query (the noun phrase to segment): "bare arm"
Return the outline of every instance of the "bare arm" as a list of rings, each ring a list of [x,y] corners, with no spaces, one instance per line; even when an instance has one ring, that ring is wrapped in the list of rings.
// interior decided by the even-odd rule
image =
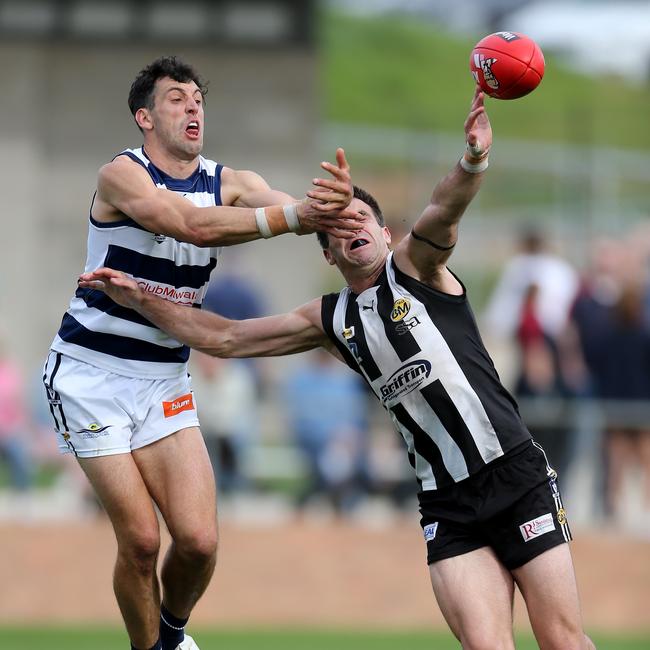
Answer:
[[[408,274],[442,291],[458,294],[463,290],[445,265],[452,252],[458,238],[458,224],[467,207],[478,191],[482,182],[483,172],[469,173],[459,164],[437,184],[433,191],[431,200],[409,234],[400,242],[395,251],[395,261],[398,267]],[[483,94],[476,88],[469,115],[464,125],[468,147],[465,158],[468,163],[482,167],[492,143],[492,131],[483,103]]]
[[[101,221],[111,221],[128,216],[150,231],[163,234],[201,246],[230,245],[261,238],[254,208],[232,206],[196,207],[191,202],[171,191],[154,186],[148,174],[141,166],[124,156],[120,156],[100,169],[93,216]],[[340,209],[349,203],[352,193],[349,169],[331,165],[338,192],[330,193],[331,201],[323,200],[318,196],[295,204],[300,227],[299,234],[322,231],[341,237],[353,237],[360,225],[348,215],[339,216]],[[243,194],[231,193],[228,199],[243,205],[242,195],[251,205],[276,201],[281,204],[294,203],[289,195],[271,190],[262,178],[251,172],[239,172],[247,185]],[[288,225],[283,219],[281,206],[275,207],[276,223],[280,225],[273,234],[290,231]],[[329,211],[322,210],[325,205]]]
[[[136,281],[121,272],[106,268],[80,275],[79,286],[103,291],[118,304],[135,310],[168,334],[184,344],[213,356],[230,357],[276,356],[292,354],[323,346],[334,353],[334,348],[323,330],[321,320],[321,298],[316,299],[290,312],[276,316],[238,321],[231,320],[215,314],[175,304],[142,291]]]

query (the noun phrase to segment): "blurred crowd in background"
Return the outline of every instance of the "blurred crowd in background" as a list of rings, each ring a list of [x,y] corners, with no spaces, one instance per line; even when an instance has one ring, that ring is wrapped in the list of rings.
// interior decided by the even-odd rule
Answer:
[[[533,437],[543,445],[564,486],[567,505],[579,512],[582,525],[609,524],[650,535],[650,232],[650,226],[593,241],[588,261],[581,269],[556,253],[542,230],[523,229],[478,319],[489,348],[507,349],[512,370],[508,387],[516,397]],[[276,494],[297,513],[320,511],[335,517],[350,517],[378,499],[397,508],[412,504],[416,488],[402,445],[382,409],[357,375],[324,351],[303,354],[279,382],[268,378],[268,360],[223,360],[192,352],[191,365],[193,384],[203,430],[223,503],[244,495]],[[74,460],[57,452],[50,413],[38,369],[23,367],[12,358],[6,339],[0,347],[0,490],[6,494],[28,494],[60,489],[78,494],[92,512],[100,513]],[[265,288],[225,268],[214,275],[204,307],[238,320],[277,312],[266,303]]]

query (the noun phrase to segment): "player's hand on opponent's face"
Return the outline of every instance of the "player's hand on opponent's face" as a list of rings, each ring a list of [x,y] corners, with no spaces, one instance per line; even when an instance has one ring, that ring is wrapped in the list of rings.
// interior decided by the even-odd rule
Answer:
[[[81,274],[78,280],[78,285],[83,288],[87,288],[104,291],[113,301],[125,307],[134,308],[138,303],[142,293],[135,280],[121,272],[106,267],[102,267],[92,272]]]
[[[483,157],[490,149],[492,142],[492,131],[489,119],[484,106],[484,94],[477,85],[476,87],[469,114],[465,122],[464,126],[467,142],[472,156],[479,158]]]
[[[362,221],[356,212],[348,208],[353,196],[353,187],[350,175],[350,168],[342,148],[338,148],[336,152],[337,165],[326,162],[321,163],[321,167],[330,173],[334,179],[323,179],[317,178],[313,180],[314,189],[307,193],[307,198],[299,205],[298,210],[301,227],[301,235],[320,231],[342,238],[354,238],[362,227]]]

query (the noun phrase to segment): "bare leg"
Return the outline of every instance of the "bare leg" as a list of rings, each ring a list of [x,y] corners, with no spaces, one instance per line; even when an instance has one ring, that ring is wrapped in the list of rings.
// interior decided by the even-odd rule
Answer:
[[[217,537],[216,496],[213,471],[199,428],[187,428],[132,453],[151,494],[165,519],[173,540],[162,567],[163,600],[166,608],[177,618],[187,618],[196,603],[207,587],[214,571],[216,560]]]
[[[489,547],[484,547],[468,553],[436,562],[430,566],[431,581],[436,598],[445,619],[465,650],[515,650],[512,629],[512,614],[514,591],[514,580]]]
[[[525,600],[532,628],[541,650],[594,650],[594,646],[590,639],[584,634],[577,588],[572,560],[568,544],[561,544],[541,554],[513,572],[517,584]]]
[[[79,462],[109,516],[117,539],[118,549],[113,582],[114,590],[131,643],[137,648],[149,648],[155,644],[159,634],[160,591],[156,573],[156,565],[160,542],[158,521],[153,503],[140,473],[130,453],[110,456],[83,459],[79,458]]]

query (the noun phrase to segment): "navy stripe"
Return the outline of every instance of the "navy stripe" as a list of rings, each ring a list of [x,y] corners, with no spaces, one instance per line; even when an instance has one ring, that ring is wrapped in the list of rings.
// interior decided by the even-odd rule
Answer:
[[[131,218],[126,218],[118,221],[108,222],[100,222],[95,219],[90,214],[90,221],[92,225],[98,228],[103,229],[107,229],[111,228],[127,226],[136,227],[140,229],[145,230]]]
[[[462,451],[469,473],[472,474],[485,466],[474,439],[466,424],[440,380],[436,380],[419,391],[440,420],[446,431]]]
[[[185,346],[170,349],[152,343],[139,340],[129,337],[124,337],[112,334],[91,331],[85,327],[67,312],[63,318],[58,334],[62,340],[89,349],[119,358],[140,361],[171,363],[185,363],[189,357],[189,348]]]
[[[145,168],[154,182],[154,183],[164,185],[167,189],[178,192],[194,193],[205,192],[213,194],[215,191],[215,177],[209,175],[207,170],[199,167],[188,178],[182,179],[176,178],[169,175],[162,170],[158,168],[150,161],[147,165],[133,153],[128,150],[117,155],[125,155]],[[146,152],[142,151],[146,157]]]
[[[453,478],[444,465],[440,450],[433,440],[415,421],[409,414],[402,404],[395,404],[390,409],[402,426],[409,430],[413,437],[415,450],[431,465],[437,488],[453,484],[454,482]]]
[[[121,246],[109,245],[104,265],[111,268],[122,271],[135,277],[148,280],[177,288],[184,287],[199,289],[209,281],[210,275],[217,263],[216,258],[210,258],[209,264],[203,265],[176,265],[173,260],[149,256]]]
[[[155,325],[134,310],[122,306],[115,302],[101,291],[92,289],[78,288],[75,293],[76,297],[82,299],[89,308],[94,308],[112,316],[118,318],[134,323],[151,327],[158,329]]]

